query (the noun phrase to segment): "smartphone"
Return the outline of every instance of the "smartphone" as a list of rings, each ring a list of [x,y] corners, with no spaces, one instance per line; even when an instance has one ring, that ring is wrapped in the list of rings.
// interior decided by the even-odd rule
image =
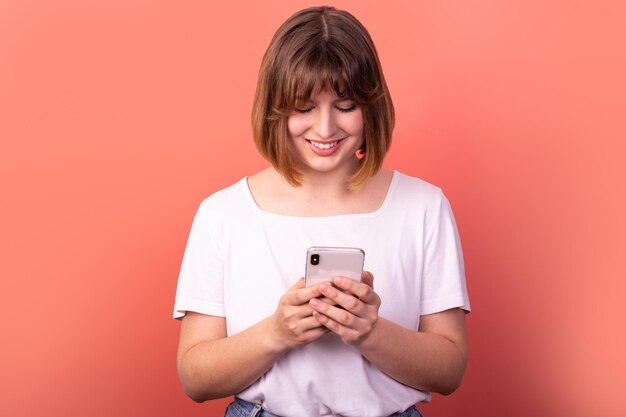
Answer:
[[[305,286],[311,286],[324,281],[330,281],[335,277],[340,276],[347,277],[360,283],[364,264],[365,253],[361,248],[339,247],[317,247],[312,247],[307,250],[307,258],[305,270]]]

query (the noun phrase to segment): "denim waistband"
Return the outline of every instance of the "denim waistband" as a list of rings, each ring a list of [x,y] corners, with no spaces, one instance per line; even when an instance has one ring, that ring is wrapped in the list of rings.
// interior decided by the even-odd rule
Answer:
[[[280,417],[263,409],[261,405],[252,403],[241,399],[237,397],[235,397],[234,401],[228,406],[224,417]],[[404,411],[395,413],[388,417],[423,417],[421,413],[417,410],[415,406],[412,406]]]
[[[267,411],[263,409],[261,405],[252,403],[241,399],[237,397],[235,397],[234,401],[228,405],[226,412],[224,417],[280,417]]]

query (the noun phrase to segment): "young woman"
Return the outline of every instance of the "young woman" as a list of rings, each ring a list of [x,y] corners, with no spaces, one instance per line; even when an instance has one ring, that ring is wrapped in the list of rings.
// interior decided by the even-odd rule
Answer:
[[[197,402],[234,395],[236,400],[227,408],[226,416],[420,416],[413,404],[430,400],[430,392],[451,393],[460,385],[467,359],[464,315],[469,309],[460,243],[451,209],[440,189],[421,180],[381,168],[384,157],[389,149],[395,114],[374,46],[366,29],[351,14],[327,6],[301,10],[280,26],[263,58],[252,116],[254,136],[258,149],[272,166],[208,197],[200,206],[193,224],[180,273],[174,316],[182,319],[177,365],[184,391]],[[343,277],[305,288],[303,277],[307,249],[312,246],[360,247],[366,252],[365,269],[360,283]]]

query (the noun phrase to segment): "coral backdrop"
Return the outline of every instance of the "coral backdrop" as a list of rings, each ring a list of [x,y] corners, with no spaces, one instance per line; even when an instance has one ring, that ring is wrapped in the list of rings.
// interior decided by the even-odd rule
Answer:
[[[192,218],[202,198],[266,166],[251,142],[249,115],[260,59],[276,27],[296,10],[314,3],[302,1],[231,2],[142,0],[1,0],[0,5],[0,297],[2,342],[0,346],[0,416],[219,416],[228,400],[195,404],[181,393],[174,366],[179,324],[171,319],[177,276]],[[625,297],[625,222],[626,8],[624,1],[561,0],[392,1],[336,1],[335,6],[348,9],[366,24],[376,42],[397,111],[397,126],[387,166],[441,185],[453,204],[465,252],[468,284],[474,311],[467,317],[471,359],[463,386],[450,397],[434,396],[433,402],[420,408],[429,417],[459,415],[504,416],[626,416],[623,379],[626,369],[623,301]]]

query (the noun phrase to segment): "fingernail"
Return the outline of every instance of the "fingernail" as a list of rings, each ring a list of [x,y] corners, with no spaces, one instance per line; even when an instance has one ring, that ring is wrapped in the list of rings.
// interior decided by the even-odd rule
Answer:
[[[330,288],[328,285],[321,285],[320,287],[320,291],[323,293],[325,293],[329,292]]]
[[[341,286],[342,285],[343,285],[345,281],[344,278],[339,277],[335,277],[337,278],[334,278],[334,283]]]
[[[318,307],[320,303],[320,301],[318,299],[314,298],[310,300],[310,304],[314,307]]]

